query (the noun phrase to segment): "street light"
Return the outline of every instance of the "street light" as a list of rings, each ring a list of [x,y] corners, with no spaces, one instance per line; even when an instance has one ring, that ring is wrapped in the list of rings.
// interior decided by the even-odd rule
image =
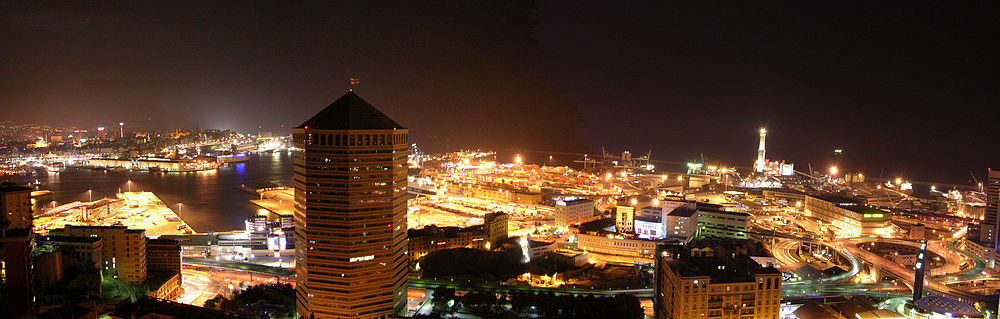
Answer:
[[[837,166],[831,166],[829,169],[830,176],[835,175],[838,173],[838,169]]]
[[[178,218],[182,219],[182,211],[183,203],[179,202],[178,205]]]
[[[128,192],[131,193],[131,182],[132,184],[131,180],[128,180],[127,182]]]
[[[92,189],[88,189],[87,194],[88,192],[88,201],[92,202]]]

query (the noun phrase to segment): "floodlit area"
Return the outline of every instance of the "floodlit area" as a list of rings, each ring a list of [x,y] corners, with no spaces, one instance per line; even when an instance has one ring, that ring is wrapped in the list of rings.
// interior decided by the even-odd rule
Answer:
[[[176,212],[165,204],[154,194],[150,192],[123,192],[117,194],[115,199],[105,198],[90,202],[76,202],[61,206],[35,218],[34,225],[36,233],[45,234],[52,230],[74,225],[81,226],[125,226],[131,229],[144,229],[146,236],[152,237],[167,235],[194,234],[194,230],[182,220]],[[183,210],[182,206],[178,205],[177,210]]]
[[[261,208],[279,215],[294,215],[294,189],[285,187],[278,187],[271,189],[266,189],[258,190],[260,196],[259,199],[251,200],[251,203]]]

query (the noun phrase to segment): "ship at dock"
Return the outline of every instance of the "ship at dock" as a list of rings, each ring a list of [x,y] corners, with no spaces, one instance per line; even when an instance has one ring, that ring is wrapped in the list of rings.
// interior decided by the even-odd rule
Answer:
[[[97,158],[86,160],[79,166],[93,169],[106,170],[110,172],[126,172],[129,170],[134,170],[156,172],[190,172],[216,169],[220,165],[215,158],[201,158],[177,160],[173,159],[158,158],[114,159]]]
[[[249,161],[249,157],[244,153],[236,153],[238,154],[225,155],[221,155],[216,157],[217,161],[221,164],[237,163],[241,163]]]

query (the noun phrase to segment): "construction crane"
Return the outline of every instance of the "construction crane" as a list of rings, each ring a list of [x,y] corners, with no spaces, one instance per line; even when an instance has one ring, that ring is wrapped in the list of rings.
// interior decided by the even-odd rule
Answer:
[[[586,172],[591,172],[596,168],[598,164],[603,164],[603,162],[595,160],[596,159],[590,158],[588,154],[584,154],[582,158],[572,161],[575,163],[579,163],[583,164],[582,170]]]

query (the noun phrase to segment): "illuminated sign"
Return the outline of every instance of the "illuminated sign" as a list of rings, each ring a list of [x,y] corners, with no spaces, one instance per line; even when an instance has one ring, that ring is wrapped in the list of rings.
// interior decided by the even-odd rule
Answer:
[[[869,214],[864,214],[864,218],[880,218],[884,217],[884,214],[880,213],[871,213]]]
[[[371,260],[375,258],[375,255],[369,255],[367,256],[357,257],[353,257],[349,259],[349,262],[355,262]]]
[[[790,176],[794,175],[794,164],[781,164],[780,171],[780,175],[785,176]]]
[[[687,173],[690,174],[697,171],[701,170],[703,166],[701,163],[687,163],[688,170]]]

